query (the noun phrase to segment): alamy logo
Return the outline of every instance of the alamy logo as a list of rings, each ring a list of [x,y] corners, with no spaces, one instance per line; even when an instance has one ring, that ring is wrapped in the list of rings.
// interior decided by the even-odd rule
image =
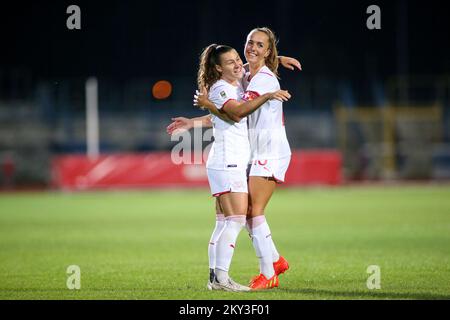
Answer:
[[[377,289],[381,289],[381,270],[379,266],[377,265],[369,265],[366,271],[368,274],[372,274],[368,277],[366,284],[368,289],[370,290]]]
[[[171,153],[171,157],[172,163],[177,165],[182,164],[201,164],[206,162],[208,155],[212,145],[211,142],[203,151],[203,142],[210,142],[213,137],[213,129],[208,129],[203,133],[201,126],[201,122],[194,122],[193,136],[189,131],[185,131],[171,136],[171,141],[180,141],[172,149]]]
[[[368,14],[372,14],[367,18],[366,25],[369,30],[379,29],[377,30],[381,29],[381,10],[379,6],[375,5],[371,5],[367,8],[366,13]]]
[[[81,287],[81,271],[79,266],[77,265],[71,265],[67,268],[66,272],[69,276],[66,281],[66,285],[69,290],[75,290],[73,289],[79,290]]]
[[[69,5],[71,6],[67,7],[66,13],[71,15],[67,18],[66,25],[69,30],[71,30],[75,29],[80,30],[81,28],[81,10],[79,6],[75,5]]]
[[[193,127],[193,134],[189,131],[181,131],[171,136],[171,141],[178,142],[172,149],[171,154],[172,163],[177,165],[184,164],[193,164],[200,165],[206,162],[211,148],[213,144],[212,140],[224,142],[223,130],[217,130],[214,132],[213,128],[208,129],[203,132],[200,121],[195,121]],[[264,159],[269,158],[273,153],[271,140],[277,141],[277,135],[282,135],[283,131],[274,129],[270,130],[262,129],[249,129],[248,134],[251,150],[261,158]],[[203,149],[204,142],[210,142],[207,146]],[[241,148],[249,148],[245,145],[242,145]]]

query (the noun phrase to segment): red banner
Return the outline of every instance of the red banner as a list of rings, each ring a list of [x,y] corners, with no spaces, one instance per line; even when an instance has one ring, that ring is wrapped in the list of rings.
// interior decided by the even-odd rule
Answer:
[[[82,155],[67,155],[54,158],[52,164],[53,185],[58,188],[76,190],[112,188],[182,187],[208,186],[205,165],[201,164],[196,165],[184,164],[177,165],[173,163],[170,152],[157,152],[146,154],[125,154],[103,155],[94,160]],[[285,185],[302,185],[319,184],[336,185],[341,183],[341,172],[342,162],[340,153],[336,151],[294,151],[292,156],[289,168],[286,175]]]

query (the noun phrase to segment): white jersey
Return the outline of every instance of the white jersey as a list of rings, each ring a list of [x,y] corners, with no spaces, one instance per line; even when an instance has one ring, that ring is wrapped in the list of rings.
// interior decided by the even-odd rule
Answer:
[[[247,125],[247,118],[243,118],[240,122],[236,123],[232,122],[227,122],[216,116],[212,115],[214,141],[210,151],[205,168],[219,170],[246,170],[248,164],[250,159],[250,148]],[[236,87],[222,79],[211,85],[208,97],[210,101],[214,103],[217,109],[221,109],[229,100],[233,100],[240,101],[244,92],[240,82]]]
[[[284,123],[284,119],[282,102],[274,99],[268,101],[250,115],[248,115],[248,121],[249,137],[251,149],[251,160],[280,159],[291,155],[290,147],[287,138]],[[251,100],[263,94],[280,90],[280,86],[277,77],[267,66],[263,66],[252,78],[248,71],[244,77],[242,82],[246,91],[242,100]]]

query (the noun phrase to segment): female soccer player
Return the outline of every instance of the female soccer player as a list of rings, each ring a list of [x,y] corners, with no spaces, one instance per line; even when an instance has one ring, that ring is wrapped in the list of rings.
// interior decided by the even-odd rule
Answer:
[[[276,184],[283,182],[290,160],[290,148],[286,136],[281,102],[273,101],[266,102],[260,109],[248,116],[249,122],[249,134],[252,153],[252,158],[249,175],[249,193],[250,203],[247,224],[257,255],[260,260],[260,274],[252,279],[250,287],[254,289],[264,289],[278,286],[278,275],[288,269],[288,263],[277,251],[271,238],[271,233],[264,215],[264,210],[274,191]],[[246,88],[245,100],[250,101],[270,90],[278,88],[277,71],[278,66],[276,40],[273,32],[267,28],[256,28],[249,33],[245,47],[245,56],[249,64],[250,72],[246,74],[243,83]],[[238,108],[233,108],[232,104],[228,104],[222,111],[235,121],[246,112]],[[196,104],[216,112],[214,105],[203,96],[199,94],[196,98]],[[190,120],[183,118],[175,118],[172,129],[191,126]],[[300,63],[294,59],[290,66],[292,70],[294,65],[301,70]],[[202,125],[208,126],[206,118],[202,117]]]
[[[252,164],[250,170],[249,184],[251,201],[247,224],[257,254],[260,259],[260,275],[253,278],[250,286],[254,289],[261,289],[272,288],[278,285],[278,275],[287,270],[289,266],[286,260],[277,252],[270,235],[270,231],[264,216],[264,210],[275,188],[276,183],[282,182],[290,160],[290,149],[286,138],[281,104],[271,100],[255,113],[249,116],[250,133],[252,152]],[[278,68],[276,41],[273,32],[267,28],[258,28],[251,31],[247,38],[245,49],[245,55],[250,65],[250,72],[245,76],[244,83],[247,87],[246,99],[251,100],[263,93],[269,88],[279,88],[279,83],[275,76]],[[185,130],[191,128],[196,119],[201,126],[210,126],[209,116],[192,119],[187,119],[182,117],[174,118],[174,122],[168,128],[169,134],[176,130]],[[222,111],[235,121],[247,111],[240,108],[232,109],[232,104],[228,104]],[[301,65],[296,59],[287,58],[281,63],[286,67],[292,69],[296,67],[301,71]],[[213,112],[217,112],[214,105],[199,95],[195,104],[205,106]]]
[[[214,104],[214,113],[222,117],[213,116],[211,120],[214,128],[214,142],[210,151],[206,165],[208,178],[212,195],[218,198],[218,217],[212,240],[210,242],[216,246],[214,273],[210,270],[211,277],[207,287],[214,289],[232,291],[247,291],[251,289],[236,283],[229,277],[228,272],[231,262],[237,237],[246,223],[246,216],[248,209],[248,194],[246,170],[250,156],[250,148],[247,129],[247,120],[243,113],[236,122],[230,121],[228,117],[220,115],[220,109],[230,104],[251,112],[271,99],[287,100],[290,96],[287,92],[278,89],[246,102],[238,101],[244,92],[240,82],[243,69],[242,62],[237,52],[231,47],[213,44],[207,47],[201,55],[198,76],[199,87],[204,87],[209,92],[208,96],[210,101]],[[221,218],[220,212],[224,214],[225,222]]]
[[[288,267],[287,261],[279,255],[271,239],[271,232],[265,218],[264,211],[273,193],[277,183],[282,183],[289,165],[291,153],[285,130],[282,101],[270,100],[248,116],[249,138],[252,152],[248,186],[251,205],[248,215],[248,223],[256,253],[260,260],[260,274],[252,279],[249,287],[256,289],[272,288],[278,286],[278,274],[284,272]],[[244,101],[250,101],[266,93],[280,88],[277,77],[278,61],[275,34],[268,28],[256,28],[251,31],[247,37],[245,49],[245,56],[249,65],[249,72],[245,75],[243,83],[246,92],[244,96]],[[242,115],[241,110],[232,108],[225,110],[233,117],[238,117]]]

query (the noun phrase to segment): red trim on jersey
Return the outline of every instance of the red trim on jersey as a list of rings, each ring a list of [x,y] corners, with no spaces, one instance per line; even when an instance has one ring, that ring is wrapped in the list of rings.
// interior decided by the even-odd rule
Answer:
[[[282,126],[285,126],[285,121],[284,112],[282,112]]]
[[[223,102],[222,108],[230,101],[232,100],[237,101],[236,99],[231,98],[227,100],[226,100],[224,104]]]
[[[277,184],[282,184],[285,182],[282,180],[277,179],[273,174],[272,177],[275,181]]]
[[[224,194],[231,193],[231,190],[229,190],[227,191],[221,192],[213,194],[212,196],[214,197],[218,197]]]
[[[260,96],[260,94],[258,92],[254,91],[246,91],[242,98],[242,99],[246,101],[250,101]]]
[[[265,166],[266,165],[268,161],[266,160],[258,160],[258,164],[262,166]]]

